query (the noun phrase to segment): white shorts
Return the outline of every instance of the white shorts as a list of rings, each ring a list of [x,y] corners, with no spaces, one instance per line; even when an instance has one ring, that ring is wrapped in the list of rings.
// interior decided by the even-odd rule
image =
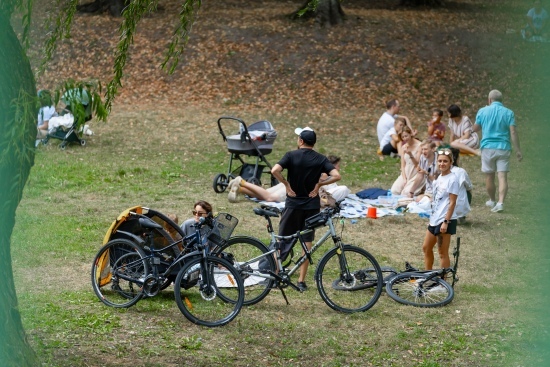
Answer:
[[[481,158],[482,164],[481,169],[483,173],[505,172],[509,172],[509,163],[511,151],[507,150],[495,149],[481,149]]]

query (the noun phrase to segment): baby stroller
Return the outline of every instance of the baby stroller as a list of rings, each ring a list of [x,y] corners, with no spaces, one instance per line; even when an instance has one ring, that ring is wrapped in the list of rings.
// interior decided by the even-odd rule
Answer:
[[[77,143],[82,146],[85,146],[86,142],[82,137],[84,132],[83,131],[84,123],[92,119],[92,106],[88,92],[83,89],[73,89],[68,91],[63,95],[62,100],[66,106],[59,118],[69,122],[68,126],[61,125],[56,127],[48,133],[47,137],[43,140],[43,144],[47,144],[48,140],[51,138],[62,140],[59,146],[60,149],[64,150],[69,143]]]
[[[216,193],[221,193],[225,191],[230,180],[238,176],[256,185],[262,185],[261,179],[262,173],[270,173],[270,186],[278,185],[278,181],[271,175],[271,165],[264,156],[271,153],[277,134],[270,122],[265,120],[259,121],[247,127],[243,120],[233,117],[224,116],[219,118],[217,121],[220,133],[227,144],[228,153],[231,153],[227,173],[220,173],[215,176],[213,182],[213,188]],[[226,136],[222,128],[221,123],[225,120],[231,120],[239,122],[239,134]],[[254,157],[254,159],[247,162],[242,156]]]

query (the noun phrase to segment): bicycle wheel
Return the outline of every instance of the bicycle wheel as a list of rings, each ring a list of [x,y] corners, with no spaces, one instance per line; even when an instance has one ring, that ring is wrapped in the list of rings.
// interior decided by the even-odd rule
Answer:
[[[265,253],[269,251],[262,242],[252,237],[242,236],[236,236],[230,238],[226,244],[216,251],[215,256],[219,256],[231,262],[239,272],[243,280],[245,292],[245,296],[244,305],[252,305],[259,302],[265,298],[270,291],[275,281],[271,279],[264,278],[260,276],[259,268],[263,269],[263,274],[268,274],[268,271],[276,272],[275,258],[271,255],[260,257]],[[249,264],[245,262],[259,257],[261,258]]]
[[[98,298],[105,304],[109,306],[118,308],[129,307],[138,302],[143,296],[142,287],[143,281],[149,273],[149,266],[142,249],[131,241],[124,239],[116,239],[107,243],[104,247],[100,249],[95,258],[92,266],[91,277],[93,289]]]
[[[227,261],[218,257],[209,256],[205,259],[198,257],[187,262],[177,275],[174,285],[174,290],[176,302],[180,310],[188,320],[196,324],[211,327],[222,326],[233,320],[241,310],[244,299],[244,289],[242,279],[236,269]]]
[[[379,265],[373,256],[365,250],[351,245],[344,245],[343,252],[338,248],[333,248],[322,257],[315,272],[315,278],[318,290],[322,298],[327,305],[335,310],[349,313],[369,310],[377,301],[382,291],[383,285],[383,276]]]
[[[411,273],[402,273],[397,275],[389,280],[386,285],[386,291],[389,296],[396,301],[403,304],[421,307],[438,307],[443,306],[451,302],[454,297],[454,290],[448,283],[436,275],[425,273]]]

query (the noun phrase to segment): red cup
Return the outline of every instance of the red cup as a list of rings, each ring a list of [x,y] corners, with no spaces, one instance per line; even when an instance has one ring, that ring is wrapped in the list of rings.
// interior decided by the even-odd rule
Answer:
[[[376,219],[377,217],[377,208],[375,207],[369,207],[367,211],[367,217],[369,218]]]

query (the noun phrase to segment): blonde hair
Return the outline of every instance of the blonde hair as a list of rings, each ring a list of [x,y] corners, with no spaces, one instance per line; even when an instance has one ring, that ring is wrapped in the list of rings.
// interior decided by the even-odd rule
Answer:
[[[435,149],[436,145],[435,142],[432,141],[428,139],[427,139],[423,141],[422,141],[420,145],[421,146],[429,145],[429,146],[431,149]]]

